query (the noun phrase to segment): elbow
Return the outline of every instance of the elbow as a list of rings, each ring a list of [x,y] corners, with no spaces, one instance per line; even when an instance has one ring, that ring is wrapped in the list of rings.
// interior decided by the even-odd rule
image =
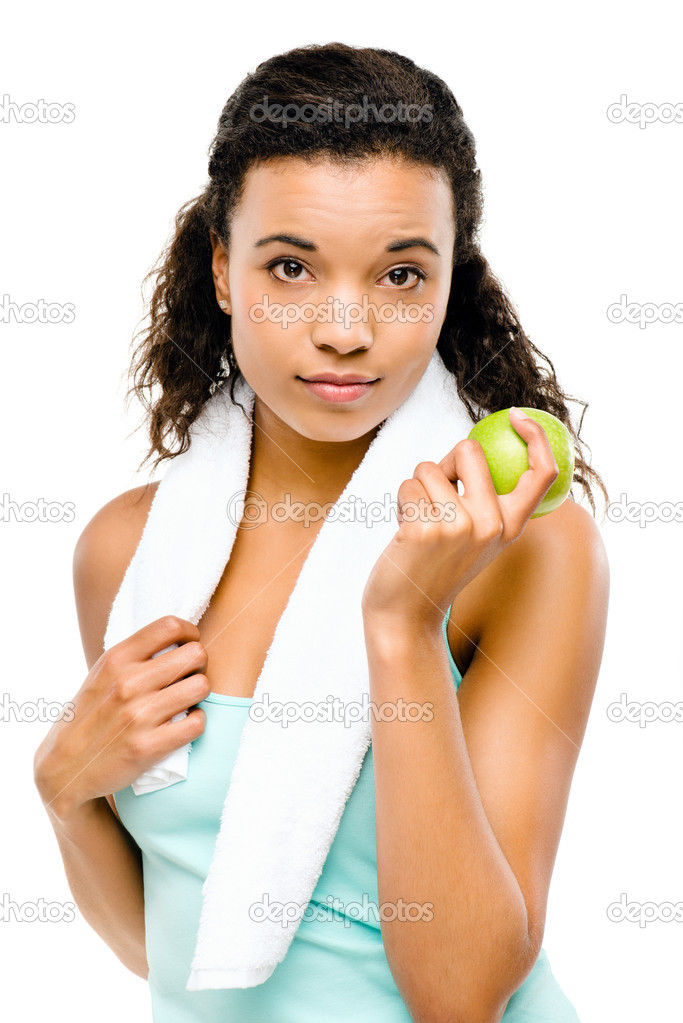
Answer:
[[[480,996],[477,1000],[466,1002],[462,997],[449,999],[446,1005],[438,1006],[432,1005],[423,1009],[418,1008],[410,1013],[413,1023],[498,1023],[502,1020],[512,991],[502,1001],[497,999],[493,1005],[488,997]]]
[[[117,957],[126,968],[136,976],[147,982],[149,975],[149,969],[145,951],[141,955],[121,952],[117,952]]]
[[[429,1004],[416,998],[416,1005],[410,1016],[414,1023],[500,1023],[503,1017],[510,999],[523,983],[533,968],[540,950],[540,943],[528,940],[521,945],[517,942],[503,961],[496,960],[493,974],[469,990],[464,988],[461,977],[457,987],[444,985],[441,997],[434,999],[435,987],[431,987]]]
[[[141,959],[139,958],[129,967],[134,974],[147,982],[149,975],[149,968],[145,954]]]
[[[146,941],[144,935],[140,938],[118,933],[118,940],[103,936],[103,939],[119,961],[128,971],[145,981],[149,979],[149,968],[147,956]]]
[[[488,1009],[481,1003],[474,1007],[457,1006],[454,1002],[449,1003],[448,1008],[411,1012],[411,1020],[415,1023],[500,1023],[507,1005],[507,1001],[495,1009]]]

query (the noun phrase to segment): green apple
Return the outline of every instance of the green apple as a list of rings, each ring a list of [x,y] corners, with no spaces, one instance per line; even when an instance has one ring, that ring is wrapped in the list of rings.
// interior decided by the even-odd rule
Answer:
[[[527,445],[511,424],[508,408],[490,414],[475,424],[467,437],[478,441],[483,448],[497,495],[510,493],[515,487],[522,473],[528,469]],[[559,470],[558,476],[530,518],[535,518],[549,513],[561,505],[568,495],[572,484],[574,469],[574,447],[572,438],[566,427],[557,417],[543,410],[525,407],[520,410],[541,425],[545,432]]]

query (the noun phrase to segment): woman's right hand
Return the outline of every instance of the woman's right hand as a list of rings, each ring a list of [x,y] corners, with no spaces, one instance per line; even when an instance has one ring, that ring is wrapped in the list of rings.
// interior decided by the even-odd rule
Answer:
[[[59,817],[71,815],[89,801],[121,790],[172,751],[196,739],[204,730],[206,722],[204,711],[194,705],[205,699],[211,689],[205,673],[208,659],[197,626],[176,616],[165,616],[149,624],[102,654],[92,667],[73,701],[73,716],[56,721],[36,752],[34,760],[35,783],[47,810]],[[173,716],[192,707],[183,719],[172,723]],[[164,653],[158,651],[177,643],[177,648]]]

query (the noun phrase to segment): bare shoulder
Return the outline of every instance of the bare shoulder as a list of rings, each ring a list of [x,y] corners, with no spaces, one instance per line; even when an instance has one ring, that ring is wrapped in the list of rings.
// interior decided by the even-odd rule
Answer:
[[[555,721],[563,720],[565,731],[578,736],[583,732],[602,655],[609,597],[610,575],[605,546],[597,523],[586,509],[570,499],[549,515],[528,521],[519,539],[508,545],[463,592],[473,589],[469,598],[475,622],[476,644],[469,670],[478,662],[477,675],[495,674],[493,666],[503,667],[510,678],[524,678],[527,691],[540,706],[553,707],[552,716]]]
[[[547,599],[559,606],[560,599],[565,605],[594,598],[601,604],[609,588],[609,568],[605,546],[599,527],[591,514],[584,507],[572,500],[566,500],[561,506],[548,515],[528,521],[520,537],[506,548],[490,566],[490,576],[485,582],[489,591],[495,590],[496,598],[489,606],[521,599],[524,589],[533,586],[539,600]]]
[[[604,579],[610,578],[605,546],[600,530],[592,515],[582,506],[569,498],[558,508],[548,515],[528,521],[520,537],[503,550],[498,556],[463,592],[472,588],[472,597],[486,595],[487,603],[491,603],[492,590],[516,588],[523,574],[528,578],[530,572],[539,576],[554,577],[557,585],[567,585],[587,573],[595,573]]]
[[[523,593],[528,601],[532,589],[539,603],[547,602],[548,609],[558,605],[560,594],[566,606],[592,600],[596,612],[603,616],[609,588],[609,569],[605,546],[599,527],[590,512],[569,498],[558,508],[548,515],[528,521],[520,537],[503,550],[455,599],[449,624],[449,640],[452,654],[464,675],[483,636],[498,624],[503,617],[510,619],[513,607],[520,607]]]
[[[565,581],[570,582],[571,578],[588,571],[609,578],[609,570],[605,546],[600,530],[595,520],[588,510],[573,500],[566,500],[561,506],[548,515],[529,520],[521,536],[499,556],[512,562],[543,559],[547,571],[563,570],[566,574]]]
[[[105,504],[87,523],[76,544],[73,560],[73,578],[75,599],[82,642],[89,669],[103,652],[103,644],[109,612],[128,565],[138,545],[159,483],[155,482],[126,491]]]

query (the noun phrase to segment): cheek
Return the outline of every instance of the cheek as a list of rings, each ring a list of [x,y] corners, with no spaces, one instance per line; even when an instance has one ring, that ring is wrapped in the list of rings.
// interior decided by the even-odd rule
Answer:
[[[273,322],[267,311],[272,301],[265,293],[261,285],[249,280],[247,276],[237,282],[235,290],[231,291],[232,303],[231,330],[233,350],[242,371],[249,370],[251,376],[267,379],[270,372],[286,364],[289,346],[288,341],[292,330],[284,330],[279,322]]]
[[[259,324],[248,320],[244,322],[233,322],[233,349],[239,366],[245,377],[257,379],[269,389],[277,389],[279,380],[288,373],[286,342],[283,338],[282,331],[270,324]]]
[[[381,335],[386,342],[387,350],[391,350],[397,361],[405,363],[406,367],[414,366],[422,360],[428,360],[436,346],[446,313],[449,294],[449,281],[440,281],[437,287],[430,288],[427,297],[419,298],[402,296],[404,307],[402,316],[399,322],[386,325],[386,332]]]
[[[268,322],[265,320],[263,310],[268,299],[258,281],[252,280],[248,274],[231,282],[232,315],[234,330],[247,337],[268,327]]]
[[[293,338],[289,338],[290,331],[282,329],[281,325],[268,322],[254,322],[247,317],[245,321],[233,321],[233,350],[240,370],[247,382],[265,404],[283,418],[288,419],[287,409],[293,398],[293,390],[297,382],[293,379],[300,370],[295,364]]]

